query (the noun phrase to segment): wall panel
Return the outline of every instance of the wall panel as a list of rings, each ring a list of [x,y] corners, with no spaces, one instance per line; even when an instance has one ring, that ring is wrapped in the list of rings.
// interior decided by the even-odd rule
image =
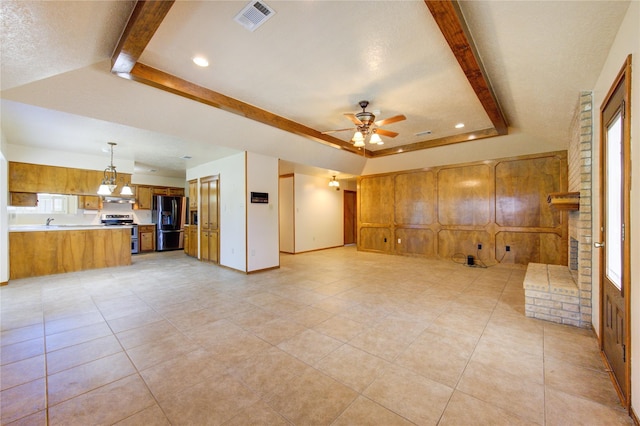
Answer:
[[[435,193],[435,179],[433,171],[422,171],[420,172],[406,173],[395,175],[395,222],[398,224],[408,224],[427,225],[435,222],[435,208],[436,204]]]
[[[362,177],[358,179],[358,230],[358,249],[405,255],[446,258],[459,254],[476,256],[487,265],[503,262],[523,264],[537,262],[567,265],[567,213],[551,209],[546,202],[548,193],[567,191],[567,151],[549,153],[447,166]],[[510,251],[506,253],[506,245],[510,246]]]

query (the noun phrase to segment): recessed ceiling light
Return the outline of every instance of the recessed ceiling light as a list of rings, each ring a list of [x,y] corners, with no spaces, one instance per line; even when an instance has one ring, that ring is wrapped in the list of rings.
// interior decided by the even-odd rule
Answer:
[[[466,126],[465,125],[464,123],[459,123],[455,125],[456,130],[457,129],[460,129]]]
[[[208,67],[209,65],[209,63],[207,59],[201,56],[197,56],[193,58],[193,62],[197,65],[201,67]]]

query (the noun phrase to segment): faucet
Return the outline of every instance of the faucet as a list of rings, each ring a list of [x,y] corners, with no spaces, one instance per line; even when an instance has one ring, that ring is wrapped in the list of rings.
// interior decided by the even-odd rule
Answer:
[[[52,221],[56,219],[49,217],[51,218],[47,218],[46,221],[46,226],[49,226]]]

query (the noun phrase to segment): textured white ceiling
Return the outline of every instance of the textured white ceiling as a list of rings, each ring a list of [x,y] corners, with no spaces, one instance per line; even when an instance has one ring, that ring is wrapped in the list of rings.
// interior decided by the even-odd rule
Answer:
[[[422,0],[407,1],[267,1],[277,14],[252,34],[232,20],[245,1],[177,1],[142,56],[142,62],[322,131],[350,127],[344,112],[358,112],[358,100],[371,100],[370,111],[379,111],[378,119],[405,113],[407,120],[384,127],[401,133],[395,140],[385,138],[385,147],[428,139],[414,137],[414,133],[431,130],[434,138],[486,127],[490,125]],[[109,59],[134,3],[126,1],[50,2],[2,1],[2,64],[2,130],[6,143],[95,154],[110,140],[118,142],[119,155],[170,174],[184,174],[184,169],[241,150],[250,150],[300,164],[357,174],[365,162],[363,158],[109,74]],[[513,132],[529,136],[514,140],[537,140],[546,147],[565,149],[579,91],[592,89],[629,2],[623,1],[477,1],[461,1],[461,6],[492,84]],[[196,54],[208,55],[211,67],[200,70],[189,61]],[[452,128],[459,120],[468,125],[461,132]],[[185,154],[195,157],[187,162],[176,158]],[[352,135],[347,132],[336,134],[346,140]]]

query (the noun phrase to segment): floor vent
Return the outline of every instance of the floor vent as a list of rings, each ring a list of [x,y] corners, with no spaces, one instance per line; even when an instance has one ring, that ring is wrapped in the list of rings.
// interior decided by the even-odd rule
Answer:
[[[259,1],[252,1],[247,5],[235,16],[234,20],[250,31],[254,31],[275,14],[275,11],[263,2]]]

